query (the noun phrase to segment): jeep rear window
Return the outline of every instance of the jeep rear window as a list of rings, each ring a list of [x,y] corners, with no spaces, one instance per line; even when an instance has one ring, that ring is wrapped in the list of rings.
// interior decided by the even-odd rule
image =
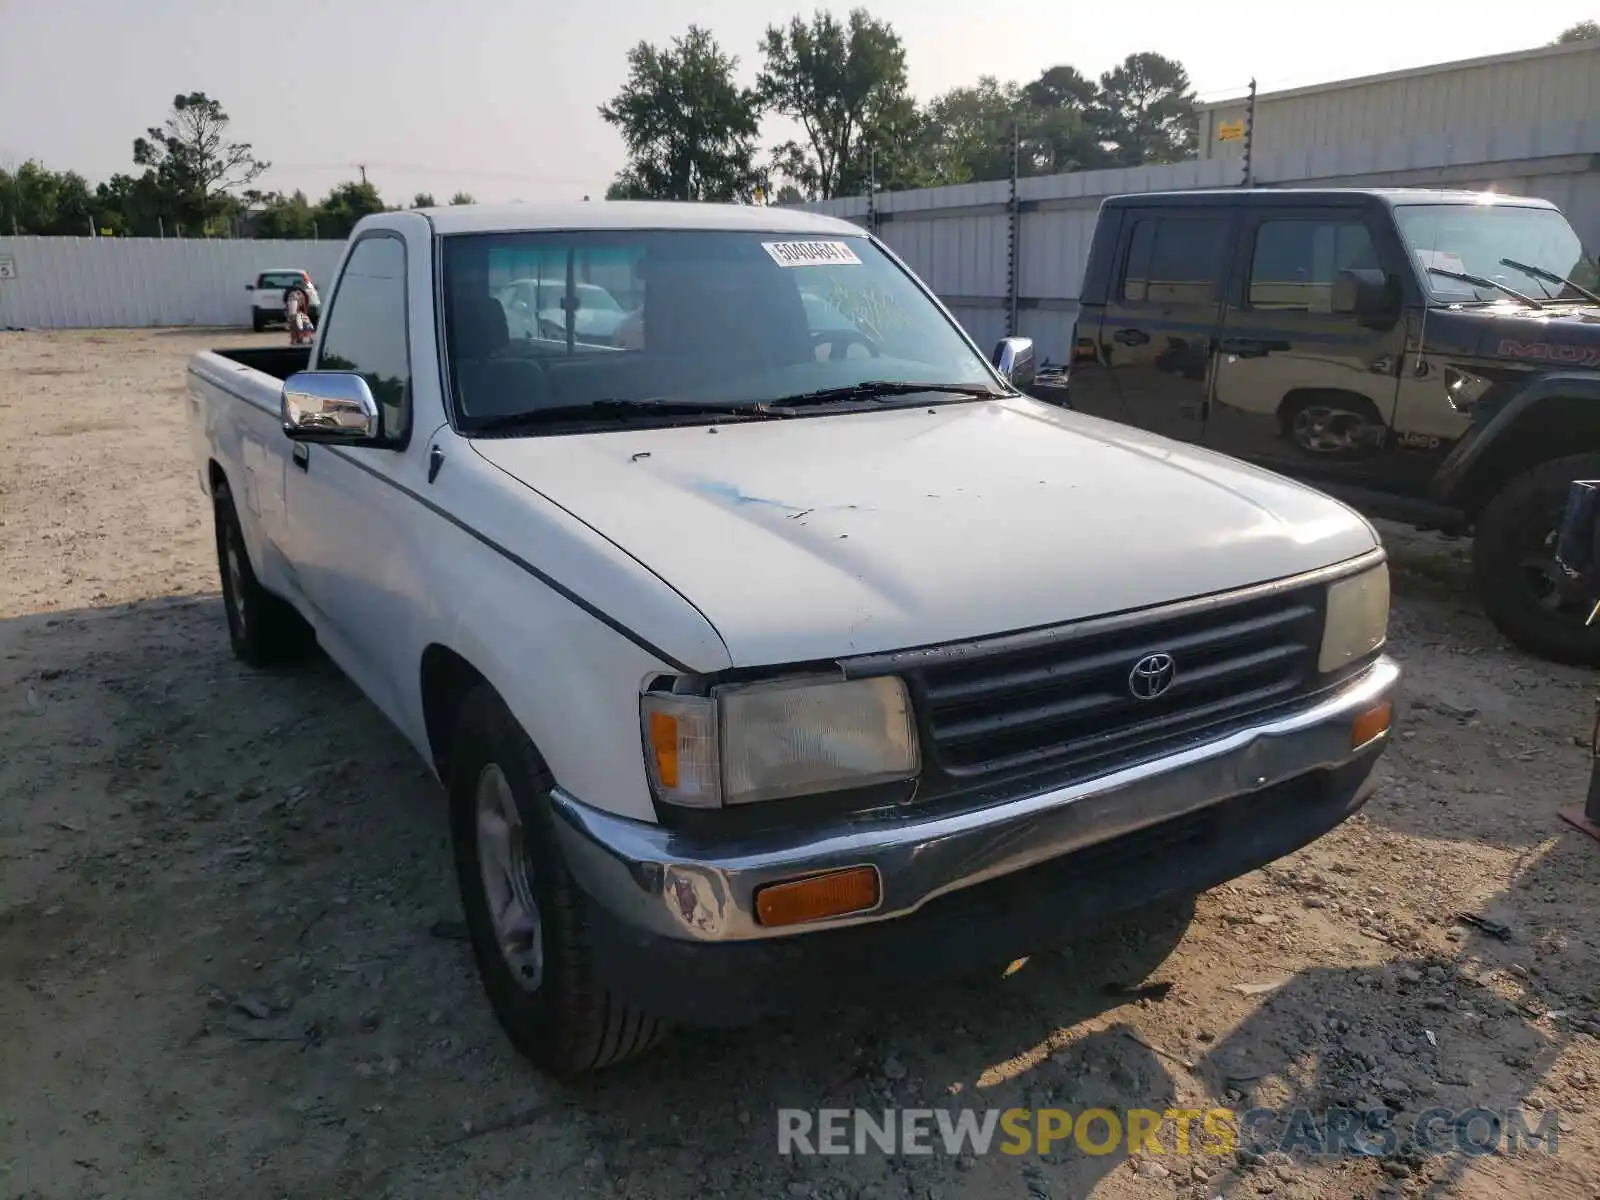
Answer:
[[[1125,302],[1173,305],[1210,303],[1222,275],[1229,223],[1226,218],[1189,218],[1175,219],[1148,217],[1136,221],[1130,239],[1122,296]]]

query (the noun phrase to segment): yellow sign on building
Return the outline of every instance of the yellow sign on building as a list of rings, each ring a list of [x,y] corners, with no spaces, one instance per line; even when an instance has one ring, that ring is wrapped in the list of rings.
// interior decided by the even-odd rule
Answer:
[[[1223,142],[1243,139],[1245,134],[1245,123],[1243,120],[1220,123],[1217,128],[1217,141]]]

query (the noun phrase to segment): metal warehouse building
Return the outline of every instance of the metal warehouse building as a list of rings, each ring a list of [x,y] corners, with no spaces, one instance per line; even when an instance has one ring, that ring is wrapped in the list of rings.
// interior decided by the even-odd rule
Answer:
[[[1588,121],[1600,116],[1600,39],[1472,59],[1258,95],[1253,126],[1253,154],[1260,155],[1319,150],[1395,137],[1446,136],[1467,131]],[[1199,152],[1201,158],[1242,158],[1246,102],[1242,97],[1200,107]]]

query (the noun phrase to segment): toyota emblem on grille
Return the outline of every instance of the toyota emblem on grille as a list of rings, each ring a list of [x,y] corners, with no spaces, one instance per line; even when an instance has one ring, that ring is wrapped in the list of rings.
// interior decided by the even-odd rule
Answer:
[[[1159,652],[1146,655],[1135,663],[1128,677],[1129,691],[1138,700],[1151,700],[1160,696],[1170,689],[1175,679],[1177,665],[1170,654]]]

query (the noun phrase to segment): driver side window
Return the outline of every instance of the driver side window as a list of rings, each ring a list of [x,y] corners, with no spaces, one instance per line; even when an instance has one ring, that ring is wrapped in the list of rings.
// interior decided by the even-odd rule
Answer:
[[[411,384],[406,307],[406,262],[404,245],[396,236],[374,235],[363,238],[351,251],[331,303],[318,355],[316,369],[353,372],[363,376],[382,412],[382,427],[386,437],[403,440],[409,429]]]

